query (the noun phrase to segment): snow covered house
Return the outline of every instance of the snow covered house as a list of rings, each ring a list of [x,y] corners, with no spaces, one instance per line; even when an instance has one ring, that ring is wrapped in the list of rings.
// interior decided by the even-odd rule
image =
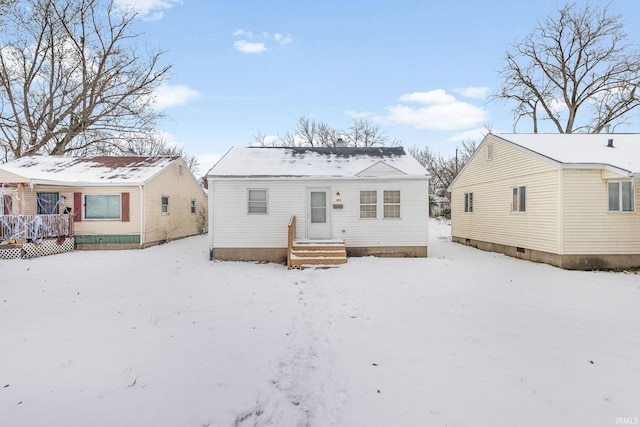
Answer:
[[[427,256],[428,232],[428,174],[424,167],[401,147],[365,148],[329,148],[250,147],[230,149],[208,173],[209,201],[209,233],[211,258],[227,260],[259,260],[296,263],[312,263],[313,255],[308,253],[313,245],[320,249],[331,242],[341,245],[349,256],[362,256],[367,255],[421,257]],[[339,262],[340,254],[328,255],[336,260],[319,260],[318,263]],[[296,250],[295,245],[305,245],[300,250]],[[308,260],[297,259],[306,255]]]
[[[206,217],[207,195],[182,159],[176,156],[145,157],[141,156],[99,157],[30,156],[21,158],[0,165],[1,217],[3,226],[0,239],[18,244],[50,237],[73,237],[75,247],[82,249],[103,249],[142,248],[162,242],[204,232]]]
[[[530,260],[570,269],[619,268],[640,266],[640,223],[638,179],[640,175],[640,134],[488,134],[450,187],[452,206],[452,239],[457,242]]]

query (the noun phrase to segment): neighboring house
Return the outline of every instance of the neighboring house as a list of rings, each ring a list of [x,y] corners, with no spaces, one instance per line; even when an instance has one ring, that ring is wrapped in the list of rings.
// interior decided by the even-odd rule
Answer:
[[[283,262],[287,259],[288,241],[288,225],[292,217],[296,218],[293,233],[294,239],[343,240],[349,257],[365,255],[423,257],[427,256],[428,232],[428,173],[417,161],[401,147],[377,148],[312,148],[250,147],[230,149],[225,155],[208,173],[210,254],[212,258],[227,260],[259,260]]]
[[[640,175],[640,134],[488,134],[469,161],[451,185],[452,219],[452,239],[457,242],[522,258],[570,269],[625,268],[640,265],[640,223],[638,179]]]
[[[41,238],[67,234],[73,236],[77,249],[89,249],[141,248],[178,238],[205,232],[207,196],[181,157],[150,157],[137,156],[115,157],[87,157],[33,156],[22,158],[0,165],[0,187],[5,240],[13,233],[13,239],[17,243]],[[43,225],[47,220],[72,217],[72,231],[53,232]],[[27,228],[20,228],[19,224],[28,224]]]

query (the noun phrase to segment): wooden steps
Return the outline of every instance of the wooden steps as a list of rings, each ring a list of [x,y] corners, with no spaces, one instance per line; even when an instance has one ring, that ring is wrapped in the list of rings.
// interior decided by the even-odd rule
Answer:
[[[301,268],[313,266],[318,267],[329,267],[347,263],[347,256],[344,241],[340,240],[294,240],[289,258],[290,258],[290,268]]]

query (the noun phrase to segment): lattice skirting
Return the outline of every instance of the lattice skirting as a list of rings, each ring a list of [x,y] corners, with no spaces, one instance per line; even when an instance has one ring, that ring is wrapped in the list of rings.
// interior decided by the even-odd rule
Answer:
[[[75,247],[75,241],[74,237],[62,238],[44,240],[39,243],[27,243],[19,247],[6,247],[0,249],[0,259],[6,259],[29,258],[57,254],[72,251]]]

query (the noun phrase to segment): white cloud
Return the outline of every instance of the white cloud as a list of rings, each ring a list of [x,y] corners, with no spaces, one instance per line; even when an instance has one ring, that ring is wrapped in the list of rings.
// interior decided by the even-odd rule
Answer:
[[[359,112],[352,110],[348,110],[344,112],[346,113],[345,114],[355,119],[365,119],[374,116],[374,113],[365,111],[361,112]]]
[[[125,9],[131,9],[137,11],[145,20],[159,20],[163,18],[165,11],[177,5],[181,5],[184,0],[115,0],[115,5],[120,8]]]
[[[398,124],[406,124],[419,129],[444,130],[453,130],[462,129],[476,125],[486,120],[488,116],[486,112],[480,108],[471,104],[460,102],[454,102],[454,103],[417,108],[400,105],[389,107],[387,108],[388,114],[382,118],[382,121]]]
[[[554,112],[558,114],[564,111],[568,111],[568,108],[566,102],[561,98],[557,98],[552,100],[549,102],[549,108]]]
[[[234,43],[234,48],[239,51],[244,53],[251,54],[259,54],[267,51],[265,44],[260,42],[250,42],[246,40],[239,40]]]
[[[398,105],[387,107],[387,114],[373,118],[378,122],[408,125],[418,129],[440,130],[444,131],[459,130],[477,126],[488,119],[488,112],[480,107],[470,103],[458,101],[453,95],[447,94],[445,90],[438,89],[425,92],[416,92],[402,95],[399,100],[403,102],[427,104],[421,107],[411,105]]]
[[[285,35],[279,33],[275,33],[273,37],[273,39],[281,45],[285,45],[289,44],[294,40],[289,36],[283,36]]]
[[[244,37],[252,38],[253,37],[253,33],[249,31],[245,31],[244,29],[237,29],[233,34],[233,36],[237,36]]]
[[[176,85],[172,86],[163,84],[164,85],[159,86],[155,93],[155,101],[154,106],[158,109],[166,109],[177,106],[186,104],[188,102],[200,96],[200,93],[192,89],[185,85]]]
[[[463,88],[457,88],[452,91],[459,94],[465,97],[475,99],[486,99],[489,94],[490,90],[488,87],[475,87],[471,87]]]
[[[240,37],[244,39],[234,41],[234,48],[241,52],[251,54],[259,54],[269,50],[268,46],[275,44],[282,46],[288,45],[293,42],[293,37],[279,33],[274,33],[273,35],[267,32],[263,32],[255,37],[253,32],[242,29],[238,29],[233,34],[234,37]]]
[[[425,92],[415,92],[408,94],[403,95],[398,99],[402,102],[414,102],[426,104],[447,104],[452,103],[456,101],[455,97],[446,93],[443,89],[437,89]]]
[[[459,133],[458,133],[447,139],[448,142],[458,142],[472,140],[476,141],[479,143],[489,131],[485,128],[477,128],[473,129]]]

